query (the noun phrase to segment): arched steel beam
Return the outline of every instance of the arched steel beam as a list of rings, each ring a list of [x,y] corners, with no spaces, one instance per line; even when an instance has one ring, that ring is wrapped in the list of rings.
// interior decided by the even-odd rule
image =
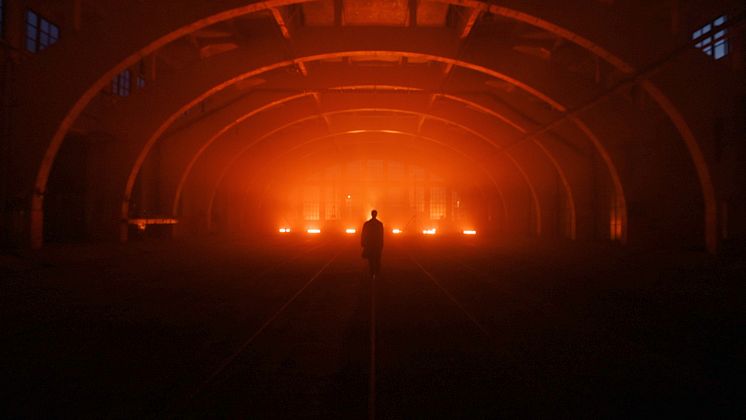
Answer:
[[[228,86],[232,83],[254,75],[259,74],[265,71],[290,65],[289,61],[269,65],[249,73],[245,73],[219,85],[211,89],[206,93],[184,106],[177,112],[171,115],[148,141],[146,146],[140,156],[136,161],[129,179],[125,188],[125,203],[122,207],[121,216],[123,220],[128,212],[129,198],[137,172],[149,148],[166,128],[170,126],[172,121],[177,118],[184,111],[192,107],[193,105]],[[318,60],[337,57],[354,55],[368,57],[379,54],[385,56],[389,56],[393,54],[421,59],[433,59],[436,57],[430,54],[392,52],[390,51],[365,51],[349,52],[323,54],[294,60],[293,63],[306,60]],[[465,62],[463,66],[472,70],[484,69],[483,73],[487,74],[494,77],[498,73],[483,66],[478,66]],[[446,58],[440,61],[450,63],[455,63],[458,61]],[[504,80],[511,80],[512,78],[504,76]],[[126,230],[122,230],[123,234],[126,234]],[[459,60],[457,65],[462,65]],[[532,88],[528,90],[537,91]],[[546,97],[543,93],[541,96]]]
[[[358,56],[368,57],[377,55],[388,56],[395,55],[423,60],[436,58],[432,54],[412,53],[404,52],[406,53],[378,50],[370,50],[368,51],[348,51],[315,55],[292,60],[278,62],[261,67],[251,72],[242,74],[215,86],[168,118],[161,127],[146,145],[144,151],[146,152],[153,143],[156,138],[184,111],[190,108],[195,104],[230,85],[236,82],[255,75],[271,70],[291,65],[298,62],[302,62],[335,58],[339,57]],[[447,58],[444,58],[438,61],[455,64],[474,70],[482,69],[484,73],[493,77],[497,77],[502,74],[486,67]],[[530,87],[524,83],[520,83],[530,91],[539,94],[539,99],[546,99],[547,96]],[[129,178],[126,189],[128,197],[134,182],[134,177]],[[135,174],[143,160],[142,154],[133,166]],[[550,106],[558,106],[562,108],[556,101],[550,99]],[[513,80],[513,78],[504,75],[503,80]],[[126,213],[126,209],[123,209],[122,214]]]
[[[282,97],[262,105],[239,117],[233,119],[227,124],[210,135],[203,144],[190,159],[180,177],[177,185],[182,185],[188,174],[193,166],[203,153],[217,140],[223,135],[253,117],[263,112],[295,100],[313,96],[316,92],[311,91],[300,94]],[[511,127],[516,128],[521,132],[525,134],[526,130],[520,123],[515,122],[511,119],[474,101],[447,94],[437,94],[436,96],[445,98],[468,106],[472,109],[487,115],[505,123]],[[363,88],[363,86],[345,86],[338,89],[354,89]],[[177,192],[173,203],[178,203],[180,187],[177,187]],[[390,86],[389,88],[397,90],[408,88],[404,86]],[[176,215],[176,208],[172,207],[171,213]],[[236,106],[243,106],[243,102],[238,102]]]
[[[170,120],[163,124],[156,134],[152,136],[148,143],[152,145],[177,116],[197,103],[201,101],[219,89],[216,88],[194,100],[180,109],[174,114]],[[404,56],[409,56],[428,59],[450,63],[457,63],[460,67],[462,62],[451,59],[445,59],[441,60],[434,56],[417,54],[389,52],[376,52],[383,55],[400,54]],[[131,174],[127,187],[125,197],[128,201],[135,178],[141,164],[145,157],[146,149],[141,155]],[[300,58],[294,61],[307,61],[323,59],[342,56],[347,56],[352,55],[348,52]],[[475,70],[479,70],[494,77],[496,73],[481,66],[476,66],[472,64],[464,64],[463,67]],[[258,74],[270,68],[265,68],[258,71],[243,75],[225,84],[226,86],[233,82]],[[283,67],[290,64],[290,62],[281,62],[280,64],[271,68]],[[356,53],[357,55],[370,56],[370,51]],[[128,213],[128,207],[123,206],[122,213],[123,216]],[[612,169],[612,176],[615,176],[615,169]],[[513,78],[503,77],[504,80],[510,80]],[[537,91],[532,88],[528,91]],[[542,94],[540,97],[547,96]],[[554,100],[550,103],[556,103]],[[620,182],[615,185],[621,185]]]
[[[469,69],[512,83],[558,110],[565,110],[563,105],[534,88],[518,80],[489,68],[460,60],[428,54],[397,51],[350,51],[322,54],[302,57],[298,57],[294,60],[283,61],[238,75],[215,86],[182,106],[161,124],[159,128],[151,135],[134,163],[126,184],[124,199],[121,210],[121,219],[126,219],[129,212],[129,204],[131,193],[137,174],[149,151],[157,140],[176,119],[186,111],[205,99],[235,83],[271,70],[292,65],[297,62],[309,62],[344,57],[369,57],[378,55],[387,57],[398,56],[421,60],[439,62]],[[122,229],[122,236],[126,238],[126,229]]]
[[[717,215],[717,199],[709,165],[692,129],[689,125],[681,112],[661,90],[651,80],[645,79],[639,83],[643,88],[667,115],[676,128],[688,150],[698,176],[705,206],[705,243],[709,252],[716,253],[718,248]],[[452,0],[469,7],[477,7],[485,9],[491,13],[520,21],[545,30],[582,47],[608,62],[623,73],[630,75],[638,71],[632,64],[575,31],[539,17],[513,9],[497,5],[489,5],[484,2],[469,0]],[[625,210],[623,214],[623,238],[626,242],[627,231],[626,226],[627,215],[625,202]],[[583,124],[580,128],[584,131],[588,128]]]
[[[315,119],[320,117],[314,115],[309,117],[302,118],[274,129],[247,144],[242,150],[235,154],[233,159],[227,164],[223,166],[223,170],[218,181],[212,189],[216,191],[222,181],[241,156],[246,153],[254,146],[264,141],[274,135],[293,126],[309,120]],[[521,168],[519,163],[511,157],[510,162],[515,165],[526,183],[531,193],[533,206],[534,206],[536,219],[535,223],[537,236],[541,234],[542,218],[541,206],[536,189],[525,171]],[[478,132],[476,137],[482,141],[492,145],[497,144],[486,136],[478,135]],[[356,112],[355,110],[336,111],[336,113]],[[394,109],[391,109],[390,112],[398,112]],[[183,185],[180,185],[179,190],[183,189]],[[384,133],[387,131],[383,130],[380,132]],[[427,115],[425,114],[416,114],[419,115]],[[215,197],[213,192],[212,197]],[[176,200],[175,204],[179,203]]]
[[[207,3],[192,1],[173,5],[142,5],[128,15],[134,19],[121,19],[122,13],[115,13],[120,22],[140,21],[141,16],[153,18],[153,22],[162,22],[163,27],[156,25],[143,25],[139,35],[130,39],[125,48],[111,49],[107,43],[124,27],[108,21],[103,25],[81,33],[81,39],[90,39],[94,47],[98,42],[107,48],[77,48],[80,60],[70,60],[76,63],[83,62],[95,63],[82,78],[84,89],[80,94],[73,94],[73,104],[61,104],[55,112],[42,114],[61,122],[52,135],[47,137],[44,133],[37,137],[44,141],[51,139],[38,170],[31,202],[31,245],[41,246],[42,202],[48,175],[57,150],[72,122],[101,87],[105,85],[113,76],[129,65],[133,64],[142,56],[179,37],[211,24],[247,13],[297,2],[270,1],[241,6],[239,1],[216,1]],[[630,72],[633,68],[620,58],[566,27],[554,24],[535,15],[504,7],[463,0],[449,3],[473,7],[486,7],[490,12],[521,21],[547,30],[586,48],[626,72]],[[709,169],[691,130],[682,115],[664,101],[656,99],[673,120],[693,156],[702,187],[706,204],[706,225],[708,248],[714,251],[717,241],[715,219],[714,189],[709,174]],[[86,60],[86,53],[96,54],[108,50],[117,52],[100,55],[98,60]],[[29,80],[43,80],[34,76],[36,72],[20,72],[29,75]],[[55,67],[42,60],[38,60],[42,67]],[[197,10],[192,14],[178,13],[184,10]],[[62,57],[69,57],[66,49]],[[73,74],[63,71],[59,74]],[[650,96],[657,97],[654,91]],[[22,135],[30,134],[22,131]]]
[[[216,190],[229,171],[242,155],[250,151],[252,147],[256,146],[277,134],[299,125],[305,122],[321,119],[320,115],[313,115],[294,120],[273,129],[245,144],[239,152],[233,153],[233,157],[229,163],[222,166],[223,170],[219,176],[212,190]],[[418,136],[436,145],[447,148],[458,154],[475,162],[479,162],[476,158],[456,147],[446,142],[428,137]],[[330,138],[345,134],[361,134],[365,132],[375,132],[385,134],[395,134],[403,132],[392,130],[353,130],[340,133],[326,134],[324,138]],[[482,165],[478,165],[497,188],[498,186],[491,173]],[[185,184],[180,184],[179,191],[183,190]],[[173,203],[178,206],[178,200]],[[185,179],[189,178],[187,173]]]
[[[375,134],[392,135],[406,137],[414,141],[422,141],[447,149],[468,161],[472,162],[486,175],[497,192],[500,202],[502,212],[503,220],[508,218],[507,205],[504,194],[497,181],[482,163],[469,155],[441,140],[417,134],[394,130],[351,130],[312,137],[294,147],[297,148],[339,137],[361,135]],[[212,211],[219,186],[223,181],[231,169],[250,147],[250,146],[235,156],[229,164],[225,166],[218,179],[210,190],[210,197],[208,201],[208,206],[206,214],[208,226],[211,220]],[[536,196],[532,194],[534,206],[538,205]],[[280,159],[283,155],[277,155],[272,161]]]
[[[64,101],[52,100],[40,105],[35,99],[28,104],[21,100],[19,108],[26,106],[27,110],[19,109],[24,115],[17,133],[23,141],[18,143],[22,158],[37,161],[39,166],[31,169],[35,172],[31,195],[29,229],[31,248],[40,248],[43,242],[43,200],[49,174],[58,151],[66,135],[74,122],[96,95],[119,73],[170,42],[207,26],[236,17],[285,5],[301,3],[307,0],[269,0],[248,4],[240,0],[211,1],[184,0],[176,3],[139,3],[134,8],[129,0],[111,4],[116,10],[112,19],[93,21],[82,30],[64,37],[55,48],[50,48],[38,57],[25,63],[15,86],[20,97],[29,92],[69,92]],[[57,125],[48,132],[38,125],[37,115],[43,115]],[[57,75],[75,75],[75,83],[65,83],[47,75],[51,69]],[[153,18],[153,24],[141,24],[133,34],[131,22],[142,22],[144,18]],[[41,156],[36,156],[32,148],[34,142],[44,142]],[[27,174],[18,174],[21,179]],[[193,13],[184,13],[185,9]]]
[[[475,9],[524,23],[534,27],[539,28],[582,47],[610,64],[624,73],[632,73],[635,71],[634,67],[622,58],[592,40],[588,36],[583,36],[580,32],[569,29],[569,26],[562,26],[542,17],[537,14],[533,14],[520,10],[521,5],[515,5],[515,7],[510,7],[503,5],[495,5],[491,1],[469,0],[434,0],[436,1]],[[557,17],[567,14],[565,13],[558,13]],[[565,6],[560,9],[568,10]],[[545,7],[545,9],[553,9],[550,7]],[[574,21],[578,21],[577,16]],[[591,3],[586,6],[592,6]]]
[[[186,169],[182,172],[173,203],[172,214],[176,214],[178,205],[184,184],[193,166],[210,144],[248,118],[256,115],[260,112],[281,104],[287,101],[277,101],[249,113],[244,117],[235,120],[230,124],[222,128],[207,140],[198,153],[193,156]],[[531,140],[549,160],[559,176],[568,200],[571,223],[569,237],[575,238],[577,222],[575,198],[573,191],[563,168],[549,150],[537,139]],[[476,137],[489,144],[493,145],[498,153],[511,153],[507,151],[501,151],[502,146],[486,136],[458,122],[430,114],[397,108],[378,109],[356,108],[352,112],[373,111],[393,111],[405,114],[410,114],[451,125]],[[506,121],[504,117],[472,101],[450,95],[441,95],[446,98],[468,106],[478,111],[491,116],[499,115],[499,121]],[[344,114],[352,111],[344,110],[338,110],[333,112],[324,112],[328,115]],[[301,98],[314,93],[308,93],[289,97],[293,99]],[[511,121],[511,126],[520,128],[522,132],[526,132],[521,126]],[[510,158],[512,163],[520,165],[511,154]],[[527,179],[528,175],[521,169],[522,176]],[[541,231],[541,221],[537,225]],[[597,142],[596,145],[602,147]],[[541,220],[541,214],[538,219]]]
[[[252,117],[265,111],[298,99],[312,96],[314,94],[309,92],[285,97],[268,103],[252,110],[219,129],[215,133],[209,137],[192,157],[187,164],[185,168],[180,175],[171,209],[173,214],[177,214],[178,210],[177,208],[179,203],[183,186],[197,161],[212,144],[221,137],[240,124]]]

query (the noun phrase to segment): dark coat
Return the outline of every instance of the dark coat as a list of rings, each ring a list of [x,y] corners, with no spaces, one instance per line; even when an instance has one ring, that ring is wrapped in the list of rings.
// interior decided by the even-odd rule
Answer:
[[[362,258],[367,258],[380,256],[383,246],[383,225],[378,219],[371,219],[364,223],[361,235],[361,245],[363,248]]]

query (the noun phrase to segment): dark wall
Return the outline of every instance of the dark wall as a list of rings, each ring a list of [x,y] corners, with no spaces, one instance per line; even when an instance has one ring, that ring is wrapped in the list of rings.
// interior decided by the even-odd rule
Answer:
[[[44,234],[46,242],[78,242],[86,239],[86,191],[88,146],[80,137],[69,137],[63,144],[55,161],[49,180],[44,202],[45,229]]]

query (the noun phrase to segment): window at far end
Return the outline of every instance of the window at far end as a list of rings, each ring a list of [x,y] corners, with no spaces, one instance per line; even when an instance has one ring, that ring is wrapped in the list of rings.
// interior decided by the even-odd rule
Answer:
[[[723,15],[708,23],[696,30],[692,34],[692,40],[698,40],[695,47],[701,50],[706,54],[718,60],[724,57],[729,53],[728,30],[720,28],[727,23],[727,17]]]

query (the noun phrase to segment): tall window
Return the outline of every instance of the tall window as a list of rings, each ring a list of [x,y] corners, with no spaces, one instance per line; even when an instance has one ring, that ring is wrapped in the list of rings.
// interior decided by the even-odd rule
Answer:
[[[320,188],[318,187],[309,186],[303,189],[303,200],[302,204],[303,218],[305,220],[312,220],[316,221],[320,219],[320,202],[319,198],[320,192]]]
[[[438,187],[432,187],[430,191],[430,220],[440,220],[446,218],[446,192],[444,188]]]
[[[27,10],[26,15],[26,49],[30,52],[35,53],[43,50],[57,42],[59,38],[60,32],[59,27],[55,25],[31,10]]]
[[[729,45],[727,35],[727,29],[720,29],[727,21],[727,17],[723,15],[693,32],[692,39],[701,39],[694,46],[700,49],[706,54],[717,60],[725,56],[729,53]]]
[[[327,186],[325,189],[325,197],[324,206],[325,220],[336,220],[339,218],[338,207],[338,196],[336,188]]]
[[[415,212],[419,214],[424,213],[425,209],[425,187],[420,185],[416,185],[410,189],[410,203],[412,208]]]
[[[4,1],[0,0],[0,38],[4,38]]]
[[[451,196],[451,216],[452,220],[457,221],[460,219],[461,207],[461,198],[459,193],[455,191],[452,191]]]
[[[124,97],[129,96],[131,88],[131,73],[129,69],[122,72],[115,77],[112,81],[112,93],[118,96]]]
[[[137,71],[136,84],[137,89],[141,89],[145,88],[146,84],[145,71],[145,65],[144,61],[141,60],[138,65]]]

